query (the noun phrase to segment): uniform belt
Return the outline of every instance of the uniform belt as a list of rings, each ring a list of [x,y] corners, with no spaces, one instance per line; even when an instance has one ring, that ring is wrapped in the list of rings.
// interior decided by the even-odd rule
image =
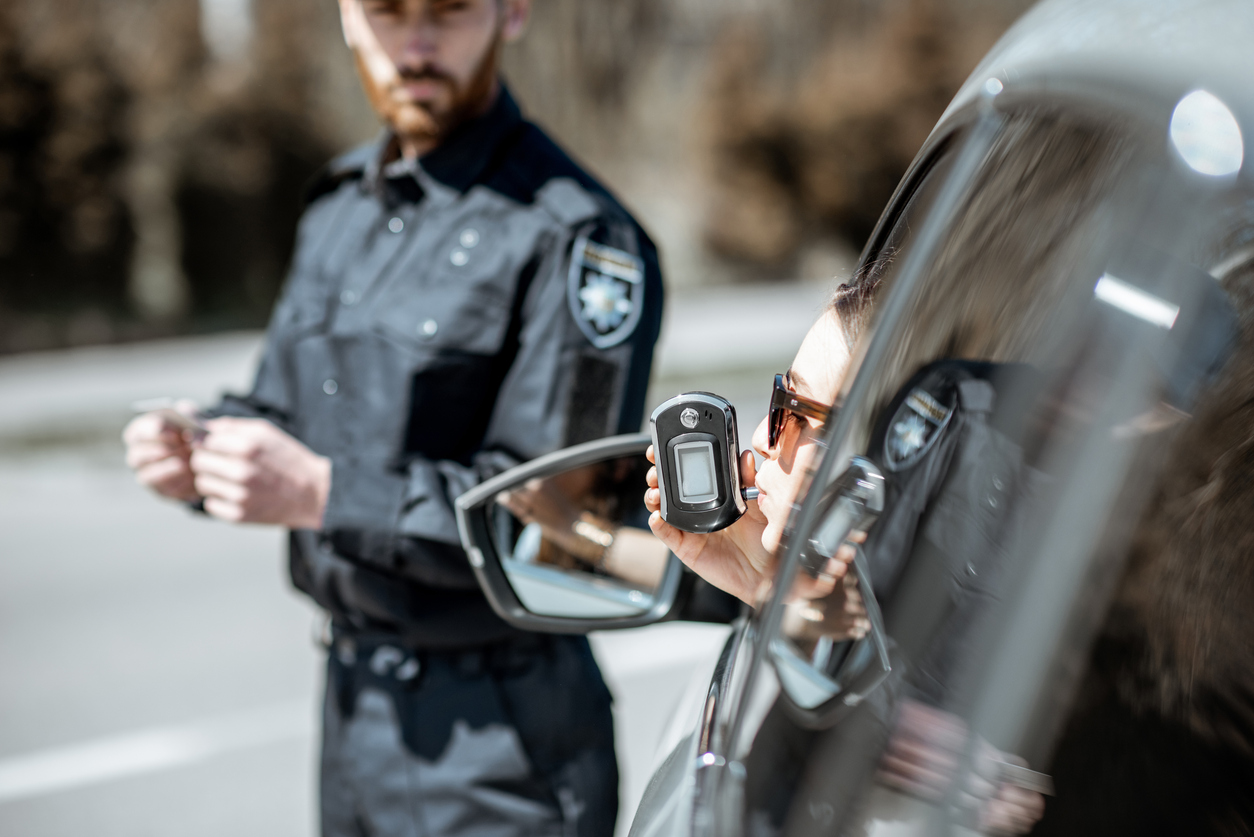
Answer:
[[[441,669],[465,676],[474,676],[484,672],[501,673],[517,672],[528,665],[552,643],[552,637],[539,634],[523,634],[489,645],[457,649],[424,649],[406,647],[398,636],[347,630],[333,624],[322,642],[333,662],[357,675],[395,681],[402,684],[414,684],[426,669]]]

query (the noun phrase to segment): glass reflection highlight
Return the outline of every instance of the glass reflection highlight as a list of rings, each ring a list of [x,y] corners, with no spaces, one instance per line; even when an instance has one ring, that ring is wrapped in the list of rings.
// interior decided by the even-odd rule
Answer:
[[[1182,98],[1174,110],[1170,124],[1169,134],[1172,144],[1189,167],[1201,174],[1217,177],[1235,175],[1241,168],[1243,161],[1243,139],[1237,120],[1230,110],[1214,94],[1198,89]]]

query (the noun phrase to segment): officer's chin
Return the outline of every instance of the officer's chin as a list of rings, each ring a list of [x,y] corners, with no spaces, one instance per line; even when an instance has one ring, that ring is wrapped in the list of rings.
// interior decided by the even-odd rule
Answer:
[[[412,102],[402,102],[394,105],[388,115],[388,121],[394,132],[401,136],[415,140],[434,140],[440,137],[440,124],[428,107]]]

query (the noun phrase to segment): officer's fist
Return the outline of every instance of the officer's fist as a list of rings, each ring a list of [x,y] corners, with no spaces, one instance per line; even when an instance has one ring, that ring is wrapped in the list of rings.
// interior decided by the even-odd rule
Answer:
[[[189,432],[174,422],[169,410],[159,410],[138,416],[129,423],[123,432],[127,464],[134,470],[138,481],[159,494],[173,499],[190,502],[198,499],[189,462],[191,452]],[[179,402],[174,409],[189,416],[196,414],[196,405],[191,402]]]
[[[195,489],[205,499],[204,508],[209,515],[231,522],[276,524],[296,529],[320,529],[331,482],[331,460],[317,454],[266,420],[225,417],[206,422],[208,433],[194,444],[190,462]]]

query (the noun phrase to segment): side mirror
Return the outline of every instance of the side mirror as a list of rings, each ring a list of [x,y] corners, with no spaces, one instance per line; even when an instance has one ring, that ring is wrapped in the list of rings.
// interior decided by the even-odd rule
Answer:
[[[651,440],[647,434],[630,434],[597,440],[561,450],[511,469],[461,495],[455,502],[461,539],[480,584],[491,606],[504,620],[521,629],[571,633],[642,626],[666,619],[676,607],[684,567],[649,530],[643,499],[648,462],[643,455]]]

